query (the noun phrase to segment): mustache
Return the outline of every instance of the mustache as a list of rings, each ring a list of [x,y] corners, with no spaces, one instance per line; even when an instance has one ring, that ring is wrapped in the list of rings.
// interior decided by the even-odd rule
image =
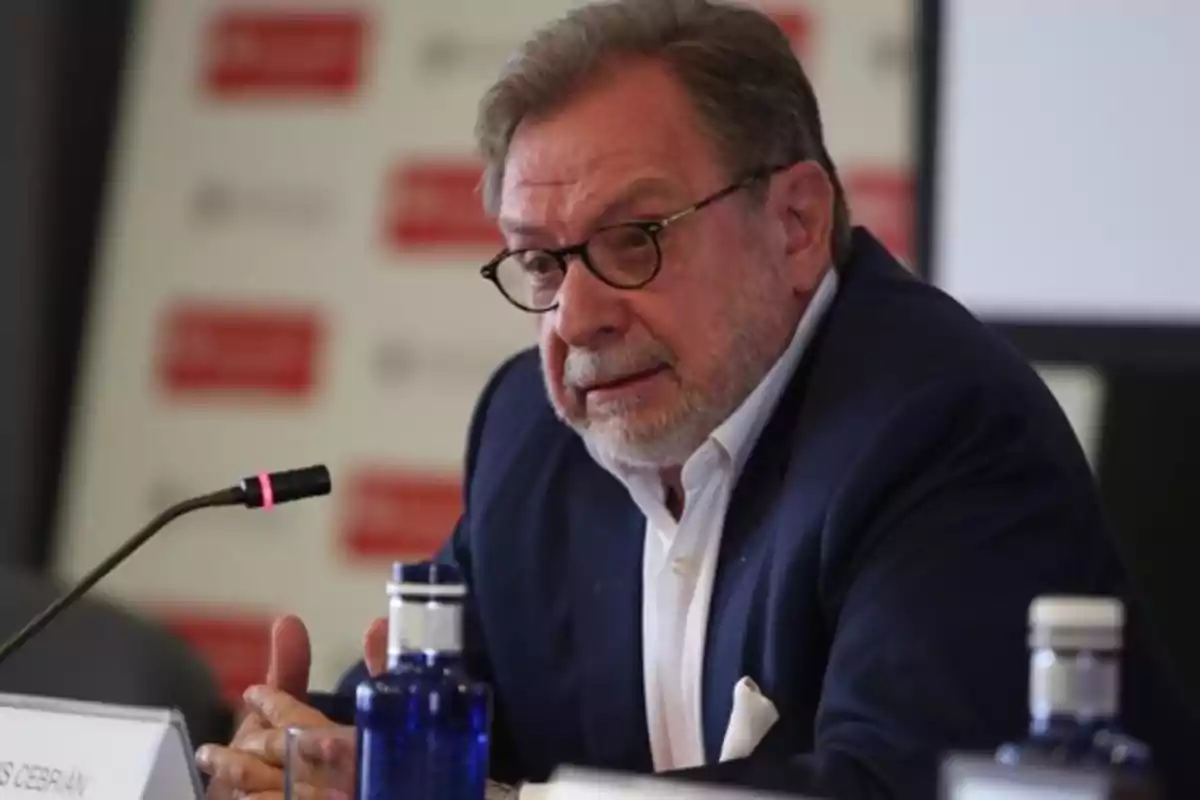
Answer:
[[[584,390],[597,385],[609,383],[634,375],[665,366],[674,366],[676,355],[667,347],[656,340],[635,346],[622,345],[600,350],[573,348],[568,351],[563,368],[563,382],[566,387],[577,390]]]

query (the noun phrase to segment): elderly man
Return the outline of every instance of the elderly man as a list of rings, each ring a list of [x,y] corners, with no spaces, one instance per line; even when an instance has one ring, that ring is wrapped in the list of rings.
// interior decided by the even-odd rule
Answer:
[[[469,433],[464,514],[441,556],[462,566],[472,591],[474,667],[496,692],[492,777],[509,787],[542,782],[561,763],[659,773],[859,797],[930,796],[936,758],[948,748],[991,748],[1026,726],[1026,607],[1040,593],[1117,593],[1122,578],[1084,459],[1061,410],[1031,369],[950,298],[910,276],[866,230],[851,228],[843,189],[825,147],[814,93],[784,34],[756,10],[703,0],[622,0],[580,7],[527,42],[482,101],[477,135],[486,164],[485,199],[508,244],[482,271],[507,301],[537,325],[540,346],[501,365],[483,392]],[[230,748],[204,747],[198,760],[214,777],[214,793],[277,791],[281,724],[320,724],[325,718],[305,704],[308,641],[294,618],[278,625],[271,679],[250,694],[252,710]],[[750,754],[718,764],[736,689],[755,703],[773,705],[779,718]],[[378,626],[368,637],[368,664],[379,669]]]

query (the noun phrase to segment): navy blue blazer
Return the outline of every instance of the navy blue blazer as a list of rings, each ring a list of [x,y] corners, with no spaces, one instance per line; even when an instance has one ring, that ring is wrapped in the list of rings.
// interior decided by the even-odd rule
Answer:
[[[724,527],[708,625],[703,678],[703,724],[706,755],[715,763],[731,709],[734,682],[749,675],[778,707],[781,719],[750,758],[688,772],[685,777],[848,797],[932,797],[938,755],[949,749],[988,750],[1026,730],[1028,659],[1025,638],[1027,607],[1041,593],[1124,593],[1124,579],[1083,453],[1054,397],[1018,354],[944,293],[913,277],[860,228],[837,295],[735,486]],[[557,420],[545,394],[535,351],[515,355],[495,373],[477,405],[466,452],[465,512],[441,555],[464,569],[472,595],[467,637],[471,667],[496,690],[494,778],[542,781],[561,763],[646,773],[652,770],[644,704],[640,607],[644,519],[620,483],[594,462],[577,436]],[[362,677],[360,666],[342,684],[347,692]]]

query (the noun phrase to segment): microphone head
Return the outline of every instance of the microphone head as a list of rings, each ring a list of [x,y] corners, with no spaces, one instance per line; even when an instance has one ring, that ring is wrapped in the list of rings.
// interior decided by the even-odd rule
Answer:
[[[322,464],[304,468],[263,474],[245,478],[241,483],[240,488],[244,497],[243,502],[247,508],[268,508],[283,503],[312,497],[328,495],[332,489],[330,471]]]

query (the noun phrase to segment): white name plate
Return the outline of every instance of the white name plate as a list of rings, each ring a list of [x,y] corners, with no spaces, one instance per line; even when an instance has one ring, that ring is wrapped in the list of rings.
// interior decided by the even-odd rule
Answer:
[[[777,793],[720,786],[707,786],[685,782],[677,782],[664,779],[624,774],[613,774],[603,771],[570,767],[564,767],[555,771],[547,784],[538,785],[536,794],[527,792],[532,787],[522,787],[519,800],[527,800],[527,793],[531,800],[781,800],[784,796]],[[786,795],[793,800],[803,800],[800,796]]]
[[[0,694],[0,798],[106,800],[182,800],[202,797],[202,787],[193,760],[193,752],[181,715],[174,711],[80,702],[41,697]]]

